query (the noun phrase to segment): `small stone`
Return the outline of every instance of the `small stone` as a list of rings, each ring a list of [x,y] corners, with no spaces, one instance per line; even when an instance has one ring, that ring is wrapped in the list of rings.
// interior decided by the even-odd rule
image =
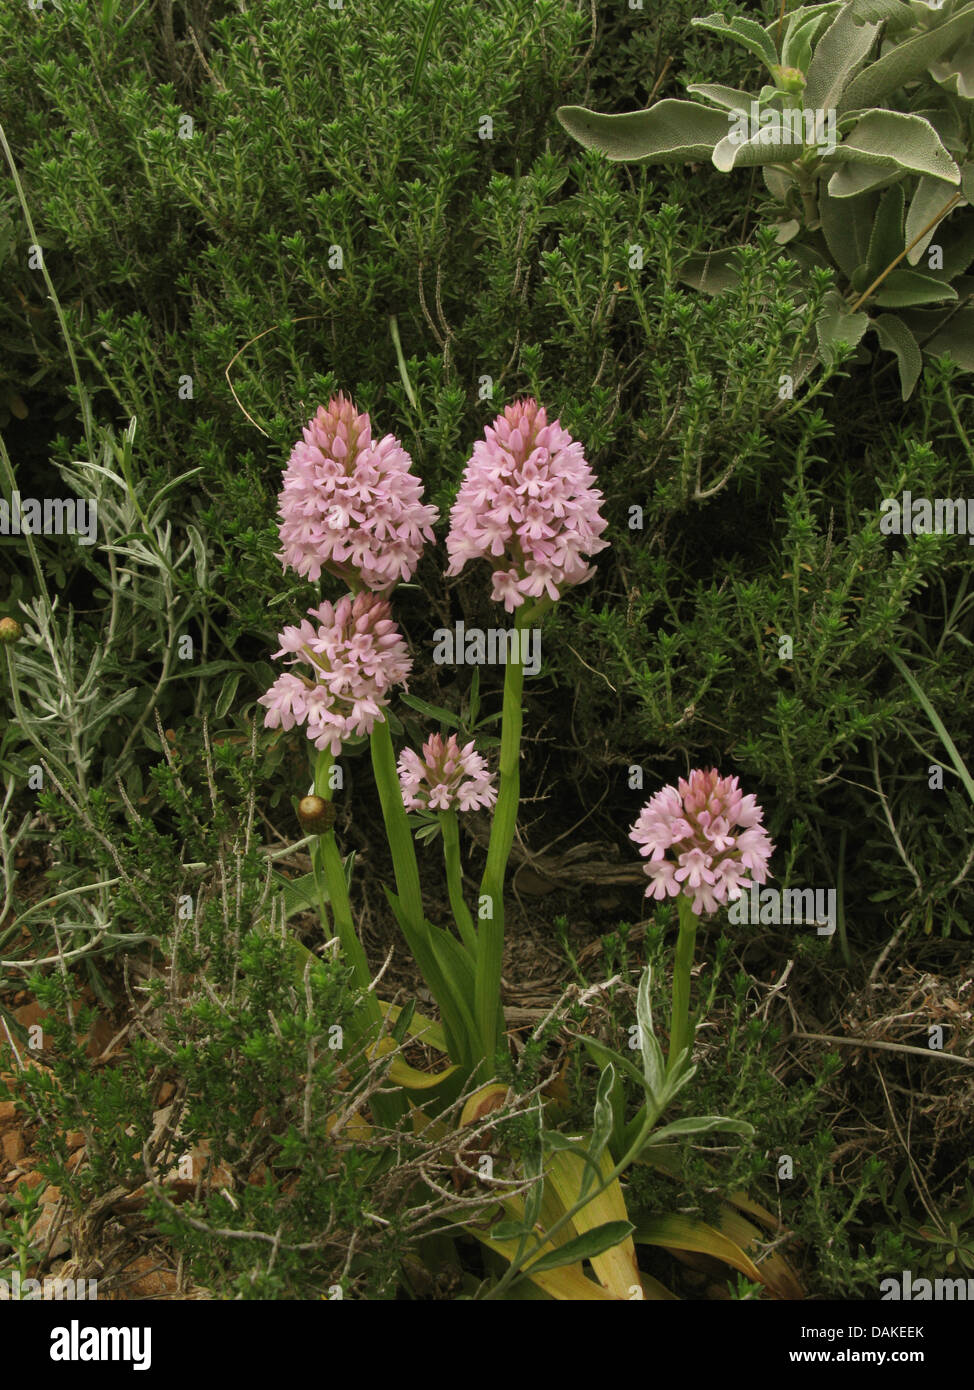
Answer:
[[[13,1164],[18,1163],[26,1152],[26,1148],[22,1132],[18,1130],[11,1130],[3,1135],[2,1142],[3,1153],[8,1163]]]
[[[41,1209],[39,1216],[31,1228],[30,1237],[33,1244],[42,1251],[47,1251],[47,1243],[56,1213],[56,1208],[54,1204],[44,1204]],[[62,1222],[57,1236],[49,1253],[52,1259],[67,1253],[70,1249],[70,1242]]]
[[[14,1011],[14,1017],[19,1024],[26,1029],[44,1021],[50,1016],[36,1000],[32,1000]]]

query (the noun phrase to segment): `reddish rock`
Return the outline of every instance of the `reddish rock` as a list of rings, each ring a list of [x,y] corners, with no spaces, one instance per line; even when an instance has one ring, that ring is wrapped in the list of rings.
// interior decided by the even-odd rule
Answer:
[[[32,1243],[42,1251],[47,1251],[47,1243],[56,1214],[56,1206],[52,1204],[46,1204],[42,1206],[38,1217],[31,1229],[30,1235]],[[50,1252],[50,1257],[55,1258],[68,1252],[70,1248],[70,1243],[65,1230],[65,1225],[62,1221]]]
[[[107,1018],[100,1016],[95,1022],[87,1037],[87,1053],[89,1058],[96,1059],[100,1057],[114,1038],[117,1030]]]
[[[2,1140],[3,1152],[7,1162],[11,1164],[18,1163],[26,1151],[23,1135],[20,1130],[11,1130],[4,1134]]]
[[[14,1017],[21,1026],[28,1029],[38,1023],[43,1024],[50,1016],[36,1000],[32,1000],[14,1011]]]
[[[149,1256],[138,1257],[127,1268],[123,1277],[123,1286],[118,1289],[118,1299],[123,1300],[163,1298],[170,1298],[178,1292],[178,1279],[173,1271],[159,1267],[159,1260]]]

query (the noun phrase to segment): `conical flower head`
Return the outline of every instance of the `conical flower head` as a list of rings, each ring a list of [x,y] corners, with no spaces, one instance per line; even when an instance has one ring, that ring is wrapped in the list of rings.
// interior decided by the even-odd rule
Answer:
[[[258,701],[266,707],[265,727],[290,729],[297,724],[306,726],[306,733],[320,751],[327,747],[337,757],[346,738],[370,734],[375,723],[382,722],[390,688],[407,677],[412,665],[404,640],[390,617],[390,604],[371,592],[343,598],[333,607],[328,601],[307,611],[318,627],[305,619],[299,626],[287,626],[279,635],[280,647],[274,657],[292,656],[292,668],[304,663],[304,671],[291,670],[282,674]]]
[[[474,741],[469,742],[461,748],[454,734],[445,740],[437,733],[430,736],[423,746],[421,758],[413,749],[405,748],[398,759],[398,770],[405,807],[410,810],[449,810],[455,807],[461,811],[493,806],[497,793],[483,757],[474,751]]]
[[[476,443],[451,514],[451,527],[447,540],[449,575],[458,575],[469,559],[486,558],[494,568],[492,598],[511,612],[529,599],[558,598],[565,588],[589,580],[595,571],[585,561],[609,545],[601,536],[608,524],[598,511],[603,499],[581,447],[558,422],[548,423],[545,409],[529,398],[506,407]]]
[[[644,867],[651,881],[645,895],[660,900],[682,893],[690,899],[694,914],[715,912],[720,905],[736,899],[753,884],[767,881],[767,864],[774,847],[762,825],[763,813],[753,795],[743,796],[736,777],[722,779],[716,770],[693,770],[688,779],[679,779],[676,787],[668,786],[651,798],[632,827],[629,838],[641,846],[640,853],[650,859]]]
[[[425,542],[432,541],[436,509],[422,503],[423,485],[411,471],[411,458],[391,433],[375,444],[368,413],[358,414],[351,401],[341,393],[315,414],[291,452],[279,500],[281,550],[278,559],[315,583],[325,569],[352,587],[362,585],[382,594],[413,575]]]

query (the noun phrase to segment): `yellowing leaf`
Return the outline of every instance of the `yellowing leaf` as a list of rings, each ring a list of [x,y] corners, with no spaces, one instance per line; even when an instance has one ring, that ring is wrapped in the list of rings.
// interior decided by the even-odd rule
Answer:
[[[628,1236],[616,1246],[591,1259],[592,1267],[603,1286],[616,1297],[628,1300],[634,1287],[642,1288],[633,1239]],[[605,1191],[591,1199],[571,1220],[579,1235],[609,1221],[625,1221],[629,1219],[624,1197],[619,1182],[616,1178]],[[549,1175],[565,1212],[579,1200],[582,1174],[586,1165],[580,1156],[566,1150],[557,1150],[550,1156]],[[614,1165],[607,1150],[599,1161],[603,1177],[607,1176]]]

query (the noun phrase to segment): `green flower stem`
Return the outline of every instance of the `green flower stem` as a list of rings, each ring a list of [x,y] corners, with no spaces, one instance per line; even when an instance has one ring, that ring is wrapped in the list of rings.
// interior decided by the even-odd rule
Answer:
[[[328,828],[312,846],[312,865],[322,907],[323,924],[327,923],[320,881],[323,876],[328,891],[336,930],[346,959],[351,965],[356,986],[362,989],[366,1016],[365,1028],[355,1026],[355,1042],[365,1041],[365,1033],[372,1033],[376,1039],[382,1034],[384,1019],[379,1001],[371,986],[372,978],[365,953],[354,927],[344,866],[337,845],[333,828]],[[386,1128],[393,1128],[406,1112],[406,1101],[399,1093],[383,1095],[375,1093],[370,1100],[370,1107],[376,1122]],[[318,752],[315,768],[314,792],[324,800],[332,800],[329,774],[333,761],[330,749]]]
[[[366,955],[355,930],[344,866],[336,842],[333,827],[318,836],[317,844],[313,846],[312,859],[316,880],[321,872],[327,889],[336,931],[340,940],[344,956],[352,967],[355,984],[365,992],[367,1013],[371,1022],[382,1026],[382,1012],[377,998],[370,988],[372,978]],[[317,755],[314,782],[315,794],[327,801],[331,800],[329,774],[333,761],[331,750],[325,749]]]
[[[690,1017],[690,997],[691,975],[698,919],[693,912],[689,898],[681,892],[677,899],[679,914],[679,930],[674,965],[670,1038],[667,1066],[667,1073],[672,1074],[681,1051],[688,1046],[692,1049],[694,1030]]]
[[[458,823],[456,810],[439,811],[439,820],[441,826],[449,897],[454,918],[462,939],[475,961],[478,948],[477,933],[463,894]]]
[[[492,823],[486,864],[481,886],[481,899],[486,898],[489,916],[480,921],[475,996],[476,1017],[484,1052],[484,1062],[488,1071],[492,1068],[497,1048],[498,1024],[503,1019],[500,1001],[504,927],[504,880],[515,830],[519,803],[519,762],[522,721],[523,671],[519,641],[516,655],[506,663],[502,711],[499,790]],[[523,625],[523,606],[515,620],[515,630],[519,632]]]
[[[451,1061],[467,1069],[472,1066],[477,1049],[473,1018],[447,962],[441,957],[424,913],[413,839],[398,777],[390,730],[386,722],[375,722],[371,737],[373,767],[398,889],[398,919],[410,949],[441,1011]]]
[[[373,768],[394,869],[400,905],[407,919],[418,933],[426,936],[425,919],[415,849],[397,772],[395,756],[388,721],[384,719],[374,724],[370,740]]]
[[[503,1032],[503,1011],[500,1003],[504,926],[504,880],[515,831],[519,802],[519,762],[522,721],[523,671],[519,642],[514,658],[506,663],[502,713],[499,792],[492,823],[486,865],[481,886],[481,899],[487,898],[490,916],[480,922],[475,996],[476,1018],[483,1046],[485,1068],[491,1072],[497,1048],[498,1035]],[[544,599],[530,607],[522,605],[515,619],[515,630],[519,632],[541,616],[551,605],[552,600]]]

